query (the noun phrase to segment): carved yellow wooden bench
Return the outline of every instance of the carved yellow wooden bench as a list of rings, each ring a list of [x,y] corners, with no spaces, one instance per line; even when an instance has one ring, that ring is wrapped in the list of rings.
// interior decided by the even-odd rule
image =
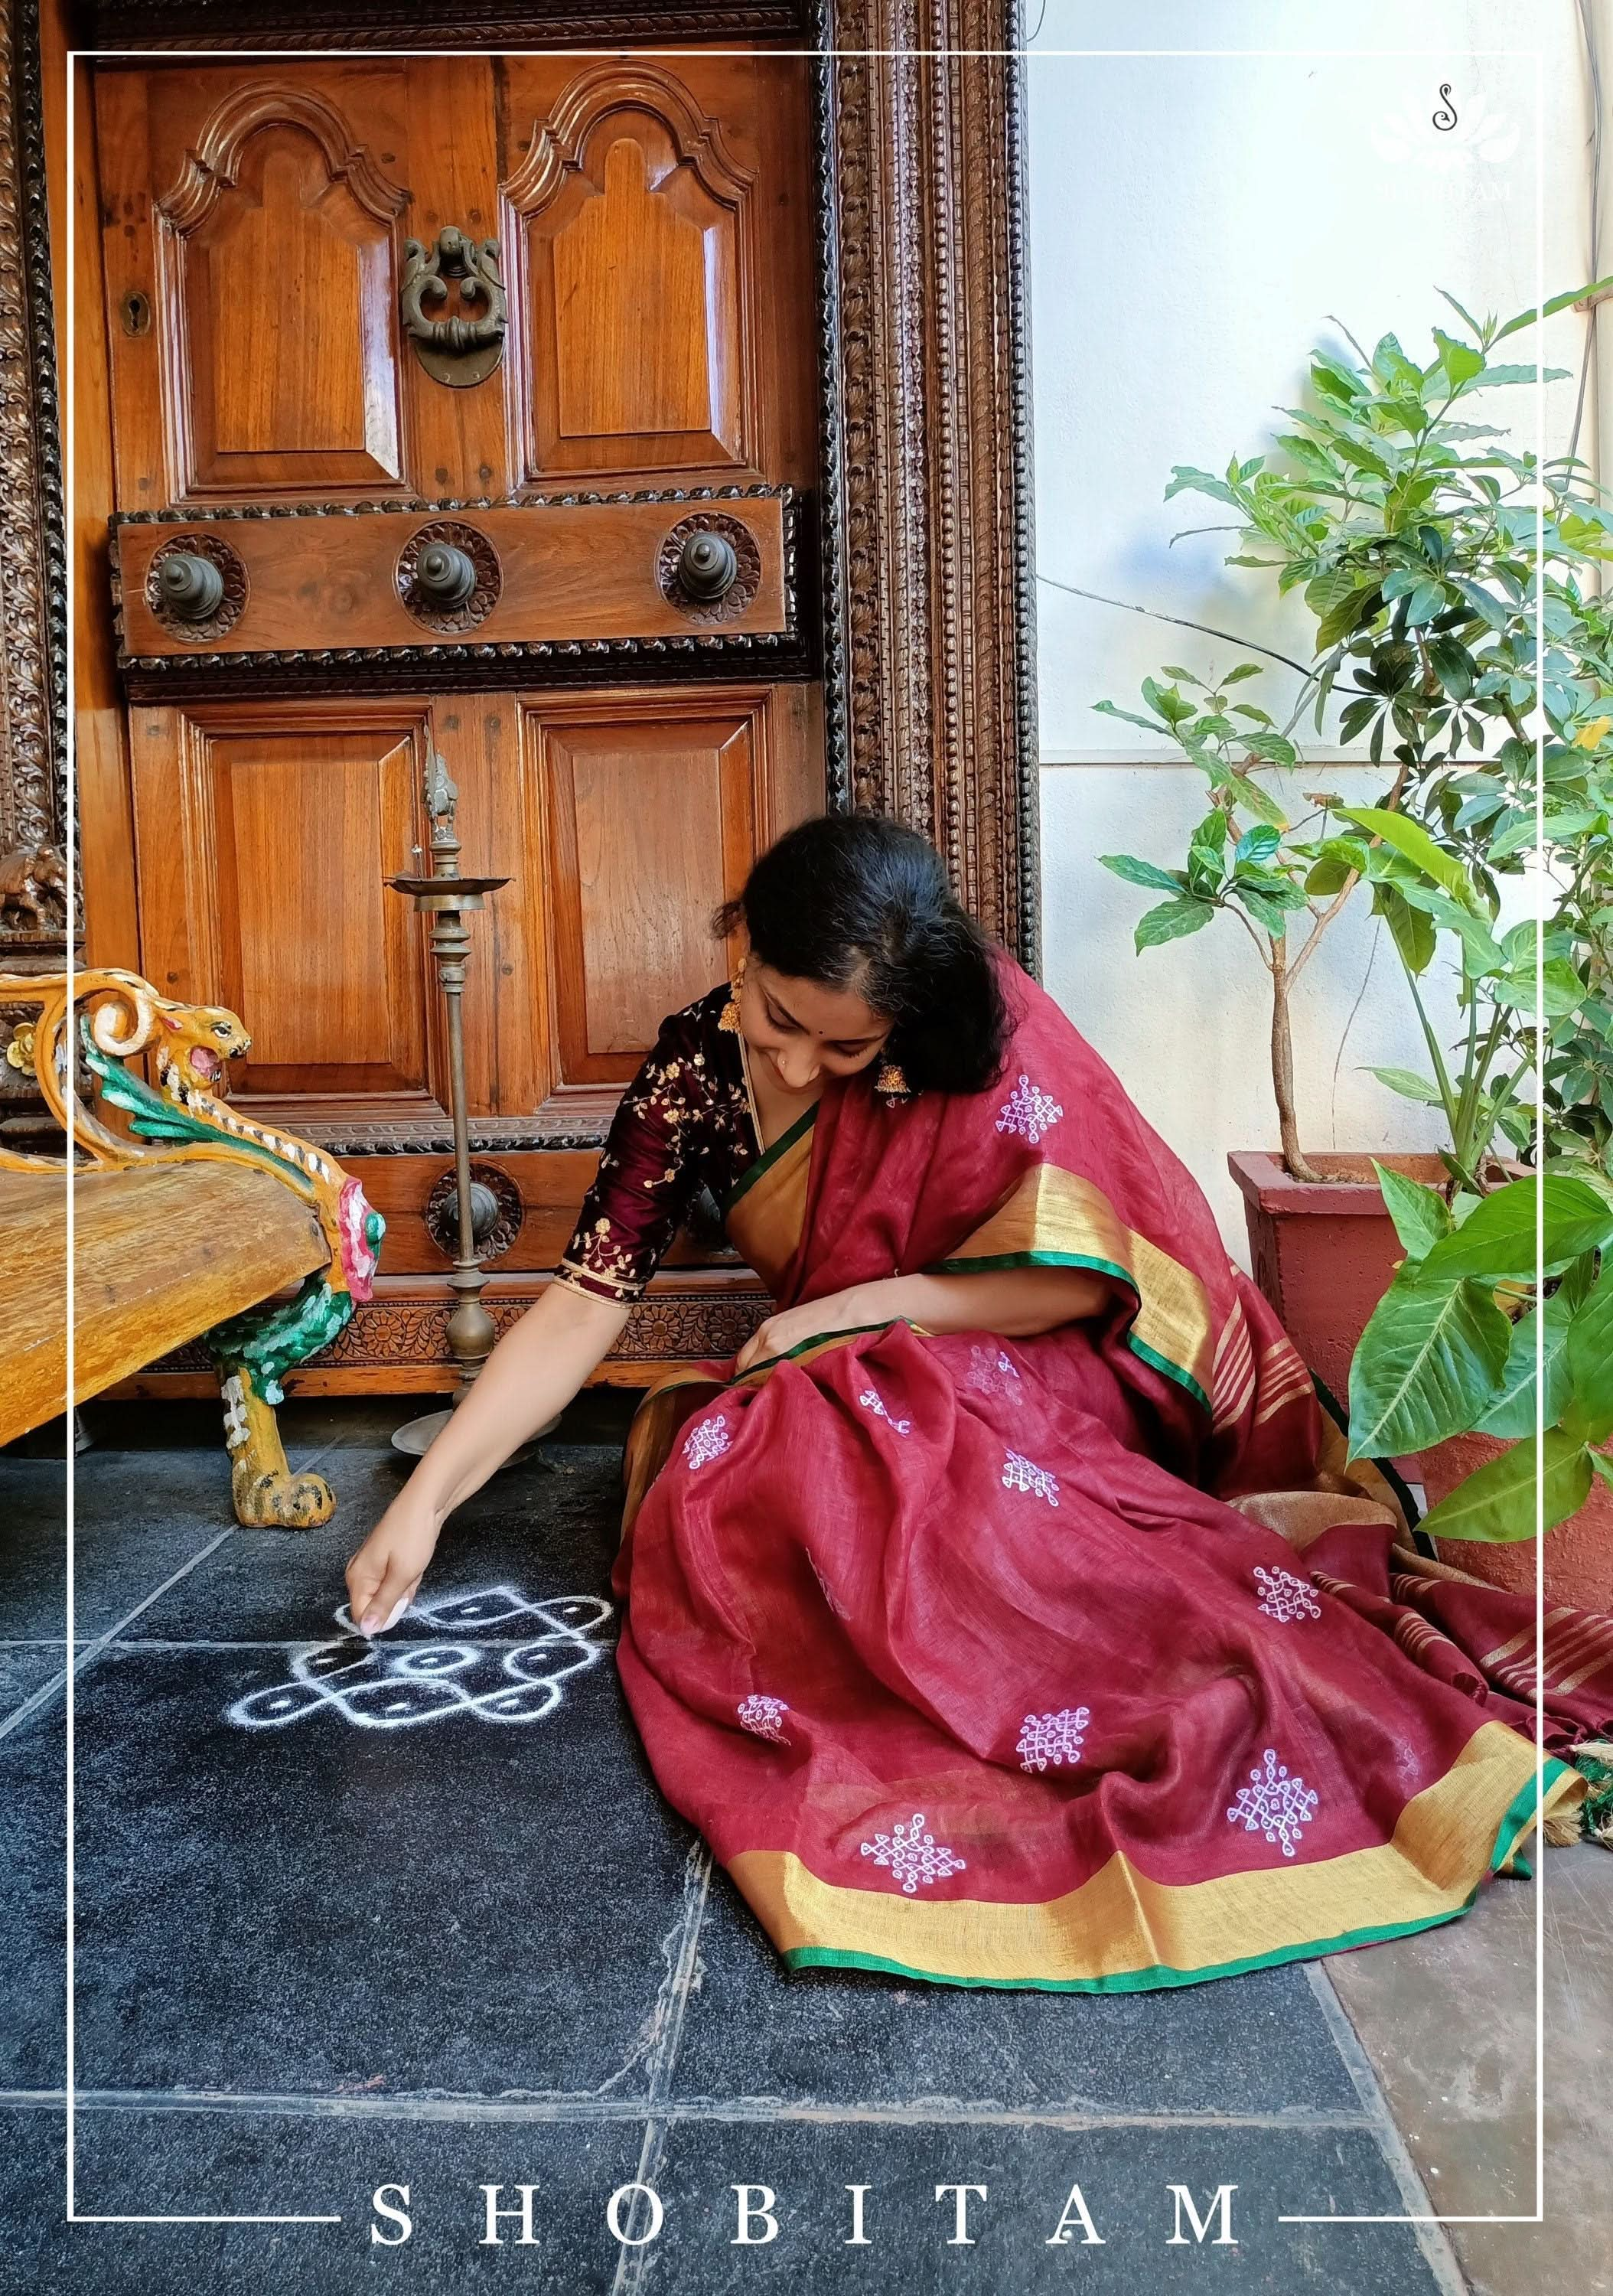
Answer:
[[[70,1008],[67,976],[0,976],[0,1003],[37,1009],[37,1018],[15,1034],[6,1057],[31,1063],[39,1090],[71,1146],[63,1159],[0,1148],[0,1441],[9,1440],[198,1337],[219,1366],[235,1513],[242,1524],[307,1527],[328,1521],[336,1502],[323,1477],[289,1470],[274,1415],[285,1372],[332,1340],[371,1292],[384,1225],[353,1177],[312,1144],[245,1119],[225,1103],[225,1063],[250,1048],[243,1024],[230,1012],[168,1001],[135,973],[108,971],[75,975]],[[94,1077],[101,1100],[127,1112],[135,1138],[105,1126],[79,1096],[80,1064]],[[70,1397],[68,1373],[68,1197],[72,1191],[73,1347]],[[156,1090],[122,1063],[146,1052],[154,1056]]]

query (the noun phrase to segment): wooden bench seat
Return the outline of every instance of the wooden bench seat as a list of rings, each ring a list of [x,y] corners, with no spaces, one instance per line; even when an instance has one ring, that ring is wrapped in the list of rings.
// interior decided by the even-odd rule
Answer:
[[[60,1158],[0,1144],[0,1441],[9,1440],[190,1342],[201,1341],[219,1373],[234,1513],[243,1525],[306,1528],[328,1521],[336,1501],[323,1477],[289,1469],[274,1417],[284,1374],[335,1338],[372,1289],[384,1225],[355,1179],[320,1148],[230,1107],[226,1067],[250,1046],[240,1018],[224,1009],[167,1000],[137,974],[110,969],[71,975],[0,975],[0,1007],[34,1009],[38,1018],[14,1030],[4,1056],[13,1068],[31,1064],[39,1097],[67,1143]],[[68,1394],[69,1185],[72,1186],[73,1393]],[[149,1059],[154,1084],[126,1063]],[[94,1105],[80,1096],[87,1073]]]
[[[74,1176],[74,1403],[88,1398],[329,1262],[328,1248],[313,1209],[266,1170],[219,1161],[82,1172]],[[0,1290],[0,1441],[7,1441],[57,1415],[67,1406],[67,1189],[64,1173],[0,1171],[0,1266],[28,1275]]]

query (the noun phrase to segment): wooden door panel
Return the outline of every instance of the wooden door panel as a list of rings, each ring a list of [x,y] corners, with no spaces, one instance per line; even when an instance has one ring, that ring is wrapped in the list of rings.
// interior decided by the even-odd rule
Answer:
[[[274,497],[385,496],[412,491],[406,375],[397,314],[403,215],[410,201],[399,71],[275,62],[247,72],[103,70],[96,85],[120,505],[127,509]]]
[[[411,848],[423,841],[418,800],[426,727],[421,716],[322,703],[316,711],[242,704],[200,711],[136,711],[135,783],[143,965],[168,994],[225,1004],[243,1017],[253,1041],[248,1058],[231,1071],[235,1097],[373,1105],[377,1112],[429,1111],[426,1028],[430,978],[422,934],[409,905],[384,887],[384,877],[411,866]]]
[[[523,703],[523,750],[531,800],[530,874],[545,890],[553,1035],[552,1089],[616,1085],[630,1078],[665,1016],[712,986],[728,955],[710,933],[710,914],[741,882],[754,857],[779,829],[815,807],[802,788],[810,784],[800,689],[782,686],[719,693],[536,698]]]
[[[524,487],[577,477],[616,481],[699,472],[721,480],[790,477],[807,450],[812,268],[804,193],[808,84],[798,60],[684,55],[673,60],[627,55],[603,61],[526,56],[508,59],[503,90],[508,145],[525,155],[502,190],[506,275],[512,300],[509,373],[513,463]]]

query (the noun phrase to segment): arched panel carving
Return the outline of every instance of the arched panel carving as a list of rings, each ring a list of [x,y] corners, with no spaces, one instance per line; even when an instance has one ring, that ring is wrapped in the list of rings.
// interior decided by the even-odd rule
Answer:
[[[222,501],[293,489],[384,492],[404,488],[404,418],[397,335],[395,223],[409,199],[351,135],[335,106],[309,88],[251,83],[234,90],[211,114],[168,192],[154,202],[165,432],[176,500]]]
[[[757,288],[751,176],[727,150],[717,121],[703,117],[675,75],[640,60],[616,60],[580,72],[534,129],[523,164],[502,189],[506,276],[512,283],[513,459],[522,484],[537,485],[561,475],[614,480],[675,470],[711,469],[729,478],[761,472],[765,450],[755,356]]]

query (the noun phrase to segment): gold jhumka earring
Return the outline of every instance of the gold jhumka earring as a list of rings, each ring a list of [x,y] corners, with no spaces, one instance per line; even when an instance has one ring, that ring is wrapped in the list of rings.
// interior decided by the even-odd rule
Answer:
[[[875,1081],[875,1092],[888,1099],[904,1098],[909,1096],[910,1089],[903,1070],[896,1062],[887,1060],[881,1065]]]
[[[748,957],[741,957],[737,972],[731,983],[729,997],[719,1015],[717,1026],[724,1032],[741,1033],[741,1025],[739,998],[744,978]]]

